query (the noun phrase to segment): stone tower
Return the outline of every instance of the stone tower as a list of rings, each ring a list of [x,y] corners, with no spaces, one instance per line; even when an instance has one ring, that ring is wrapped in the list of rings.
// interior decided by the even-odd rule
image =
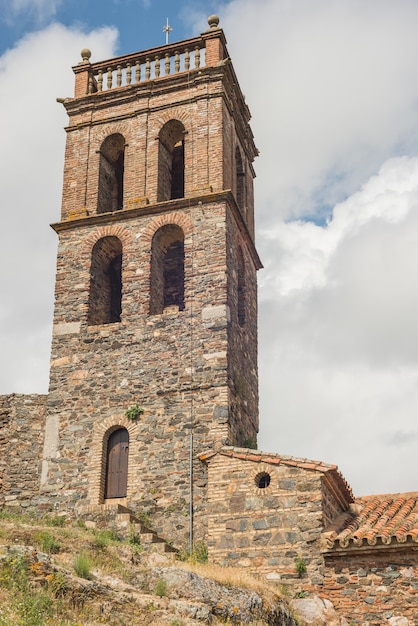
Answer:
[[[58,509],[82,510],[116,502],[152,513],[155,528],[181,543],[185,537],[192,481],[196,525],[200,525],[205,506],[206,469],[199,460],[199,453],[222,444],[255,447],[258,428],[257,322],[256,271],[261,265],[254,246],[253,161],[257,153],[249,124],[250,115],[228,56],[225,38],[217,17],[210,17],[208,31],[192,39],[92,64],[89,50],[82,50],[82,60],[75,68],[75,97],[63,100],[68,116],[61,221],[52,225],[59,237],[53,339],[41,487]]]

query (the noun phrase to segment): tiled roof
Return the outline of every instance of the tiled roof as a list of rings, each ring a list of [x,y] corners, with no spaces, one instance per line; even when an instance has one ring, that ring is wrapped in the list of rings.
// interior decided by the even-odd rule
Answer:
[[[340,516],[323,534],[325,550],[373,545],[380,545],[401,544],[409,541],[418,542],[418,492],[411,493],[375,495],[358,498],[350,508],[348,512]]]
[[[236,458],[252,462],[261,462],[276,465],[284,465],[291,466],[312,471],[318,471],[324,474],[333,482],[344,499],[347,505],[354,501],[352,490],[338,469],[336,465],[324,463],[324,462],[273,453],[268,453],[257,450],[242,448],[225,446],[217,450],[210,450],[199,456],[202,461],[206,461],[218,454],[229,457]]]

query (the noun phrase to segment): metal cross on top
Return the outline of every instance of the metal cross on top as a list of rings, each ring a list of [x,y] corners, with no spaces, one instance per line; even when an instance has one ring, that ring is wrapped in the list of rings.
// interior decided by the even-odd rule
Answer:
[[[166,24],[163,28],[163,32],[165,32],[166,36],[166,44],[170,43],[169,42],[169,33],[172,32],[173,29],[172,28],[169,24],[168,17],[167,18]]]

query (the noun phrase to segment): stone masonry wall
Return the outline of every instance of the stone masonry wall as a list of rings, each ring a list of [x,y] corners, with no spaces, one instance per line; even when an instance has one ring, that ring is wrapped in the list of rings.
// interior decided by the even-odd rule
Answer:
[[[209,557],[217,562],[251,569],[271,580],[283,582],[297,580],[296,560],[301,558],[307,567],[306,580],[313,584],[322,583],[323,561],[319,549],[322,526],[321,489],[321,474],[286,465],[271,465],[255,452],[251,454],[253,461],[244,459],[246,453],[242,450],[242,458],[229,458],[221,454],[208,458],[208,509]],[[265,488],[257,488],[257,477],[261,474],[269,474],[271,483]]]
[[[86,218],[77,228],[67,228],[60,231],[57,273],[55,318],[51,362],[50,391],[47,402],[47,434],[50,444],[45,461],[42,487],[56,507],[64,509],[98,505],[104,501],[105,451],[109,434],[118,427],[126,427],[130,434],[127,504],[137,510],[145,510],[152,514],[155,530],[177,542],[187,541],[190,491],[189,479],[190,422],[194,433],[194,501],[196,538],[203,537],[206,531],[205,509],[206,471],[197,456],[217,441],[224,443],[230,439],[232,426],[227,362],[229,357],[228,331],[230,312],[227,303],[227,216],[233,209],[233,202],[224,194],[189,205],[187,199],[167,202],[156,215],[151,211],[119,212],[117,224],[96,225]],[[174,223],[182,228],[185,235],[185,310],[170,307],[159,315],[149,315],[151,243],[154,233],[161,225]],[[122,310],[120,323],[88,326],[89,276],[92,247],[101,236],[116,236],[122,242]],[[126,408],[138,403],[145,412],[132,424],[125,417]],[[245,362],[240,371],[251,381],[254,377],[255,347],[250,375],[245,375]]]
[[[344,616],[353,625],[381,626],[385,624],[396,626],[418,626],[418,547],[413,545],[405,546],[397,546],[391,549],[383,548],[379,546],[360,552],[330,555],[325,555],[325,573],[323,586],[311,588],[311,590],[324,596],[332,602],[339,614]]]
[[[228,348],[229,352],[228,365],[230,388],[230,445],[257,448],[258,418],[258,376],[257,357],[258,353],[257,328],[257,285],[256,268],[246,245],[244,238],[237,228],[236,220],[233,214],[229,211],[227,218],[228,305],[230,313],[230,322],[228,326]],[[240,324],[238,317],[238,292],[240,279],[243,286],[243,306],[245,317],[244,323]],[[240,268],[239,255],[241,250],[244,260],[244,266],[239,277]]]
[[[298,466],[297,460],[279,461],[279,455],[225,448],[217,453],[208,453],[202,457],[208,465],[208,539],[209,558],[219,563],[250,569],[272,581],[282,584],[292,583],[292,591],[319,596],[332,602],[339,616],[351,625],[372,626],[418,626],[418,547],[411,543],[391,547],[379,545],[362,549],[356,548],[335,552],[323,552],[321,538],[325,525],[342,511],[333,497],[329,485],[331,474],[307,470]],[[258,488],[260,475],[269,476],[271,482],[264,488]],[[306,572],[297,572],[296,560],[306,565]]]
[[[48,499],[42,498],[39,493],[39,481],[45,419],[45,407],[46,395],[31,395],[13,394],[0,397],[0,505],[9,508],[35,511],[35,508],[48,510],[49,504]]]

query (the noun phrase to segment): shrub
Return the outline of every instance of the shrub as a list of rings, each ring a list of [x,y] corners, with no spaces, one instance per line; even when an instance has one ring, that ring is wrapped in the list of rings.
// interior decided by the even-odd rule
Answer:
[[[125,415],[128,419],[134,421],[138,419],[143,413],[145,409],[141,408],[138,404],[135,404],[130,407],[126,410]]]
[[[128,543],[135,546],[140,546],[140,535],[137,533],[136,529],[136,525],[132,522],[129,527],[129,532]]]
[[[300,578],[305,572],[306,574],[307,568],[306,563],[302,557],[298,557],[295,562],[295,568]]]
[[[190,555],[190,550],[181,550],[178,555],[179,560],[184,561],[189,561],[193,563],[207,563],[208,559],[208,553],[206,544],[202,541],[201,541],[194,544],[192,553]]]
[[[55,539],[52,534],[46,531],[41,531],[34,534],[34,538],[39,545],[40,549],[44,552],[50,554],[54,554],[58,553],[60,549],[60,545]]]
[[[74,561],[74,569],[78,577],[90,580],[92,576],[91,571],[92,564],[91,561],[87,555],[83,553],[76,554]]]
[[[160,597],[163,597],[167,595],[167,584],[165,580],[163,579],[159,579],[154,588],[154,594]]]

